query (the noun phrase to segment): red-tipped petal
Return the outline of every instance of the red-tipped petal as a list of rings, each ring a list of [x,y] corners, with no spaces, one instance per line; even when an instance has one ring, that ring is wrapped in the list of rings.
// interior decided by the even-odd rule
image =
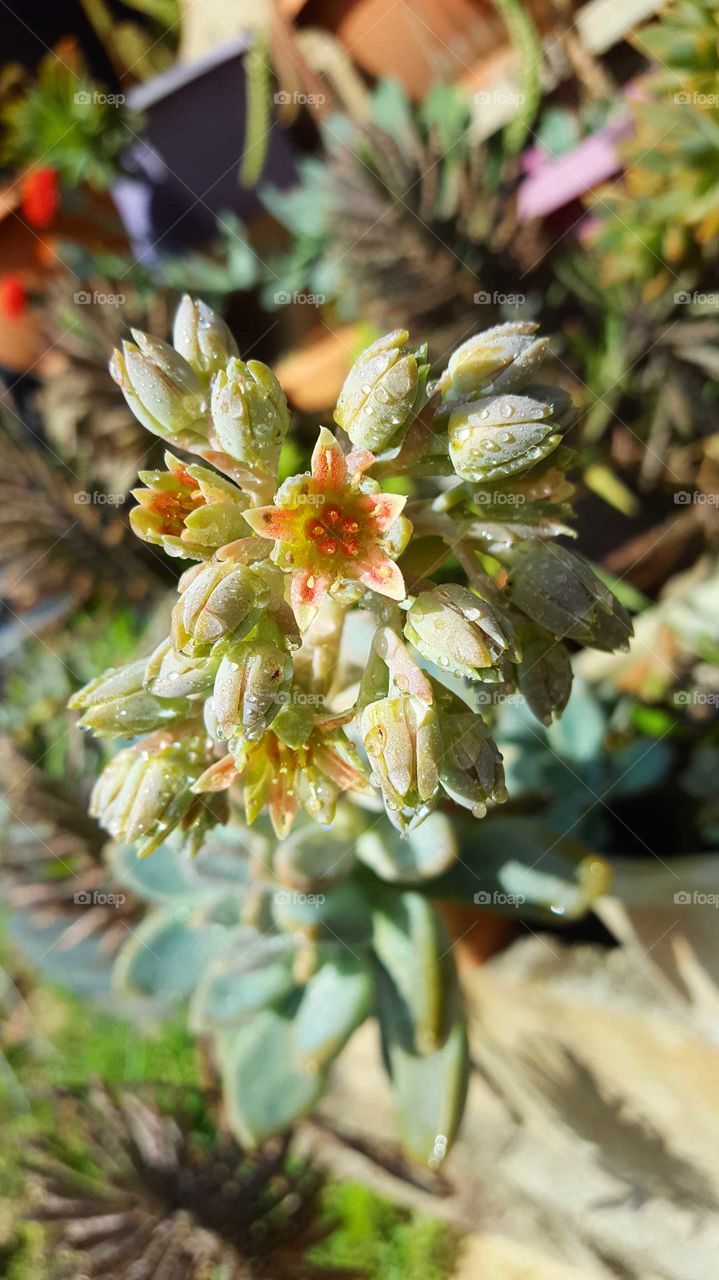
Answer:
[[[374,547],[367,554],[363,562],[357,562],[352,566],[354,570],[353,576],[370,589],[391,599],[400,601],[406,598],[406,590],[404,580],[401,572],[395,562],[387,556],[379,548]]]
[[[373,789],[367,778],[360,769],[349,762],[336,748],[325,745],[314,748],[314,759],[317,767],[331,779],[342,792],[351,789],[371,793]]]
[[[293,611],[301,631],[306,630],[315,616],[326,596],[331,583],[331,579],[306,569],[298,569],[292,573],[290,597]]]
[[[283,839],[289,834],[298,810],[298,802],[296,796],[296,782],[294,771],[290,770],[286,775],[280,775],[278,770],[273,779],[268,796],[268,810],[273,829],[278,839]]]
[[[227,755],[221,759],[213,763],[200,777],[193,786],[192,790],[197,793],[216,792],[228,789],[239,777],[239,772],[232,756]]]
[[[262,537],[283,541],[291,541],[295,528],[297,511],[275,506],[267,506],[249,510],[244,513],[246,521],[256,534]]]
[[[357,447],[354,447],[346,457],[346,464],[348,473],[353,476],[362,474],[366,471],[375,463],[376,457],[370,450]]]
[[[322,427],[312,454],[311,469],[312,476],[320,491],[326,488],[336,489],[344,487],[347,481],[347,466],[345,456],[334,436],[330,431]]]
[[[376,528],[380,532],[384,532],[392,526],[401,514],[407,501],[406,496],[389,493],[383,493],[376,495],[364,495],[360,501],[361,508],[374,523]]]

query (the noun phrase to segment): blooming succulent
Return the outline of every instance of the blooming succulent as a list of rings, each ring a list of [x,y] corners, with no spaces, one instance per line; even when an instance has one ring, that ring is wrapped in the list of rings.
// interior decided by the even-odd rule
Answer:
[[[145,960],[194,928],[191,952],[203,974],[193,1007],[196,1025],[214,1035],[237,1132],[256,1141],[308,1110],[321,1091],[324,1069],[371,1007],[379,1016],[408,1146],[430,1160],[437,1132],[451,1139],[461,1112],[468,1055],[449,940],[425,894],[461,866],[482,877],[469,830],[507,799],[500,753],[492,737],[491,698],[516,692],[545,724],[564,709],[572,679],[566,641],[609,649],[626,644],[632,626],[623,608],[586,562],[554,540],[571,532],[569,452],[561,443],[570,408],[562,392],[532,383],[547,349],[530,322],[502,325],[461,345],[436,383],[428,383],[425,356],[400,329],[376,341],[351,368],[335,410],[336,433],[322,426],[305,470],[279,481],[280,452],[291,418],[275,375],[258,361],[243,362],[223,322],[201,303],[184,299],[176,321],[173,347],[139,333],[114,359],[112,369],[140,422],[203,465],[166,454],[166,470],[145,473],[132,520],[135,531],[173,556],[197,561],[181,575],[168,635],[147,658],[91,682],[74,700],[84,727],[101,736],[132,739],[107,766],[93,792],[92,811],[113,835],[189,886],[183,917],[149,918],[141,951],[122,959],[122,974],[147,987]],[[241,876],[215,848],[212,828],[233,814],[236,846],[251,852]],[[168,870],[183,843],[201,871]],[[562,913],[555,896],[563,875],[554,869],[543,900]],[[526,892],[542,896],[543,876],[534,869]],[[157,902],[159,870],[147,892]],[[581,885],[605,881],[582,871]]]

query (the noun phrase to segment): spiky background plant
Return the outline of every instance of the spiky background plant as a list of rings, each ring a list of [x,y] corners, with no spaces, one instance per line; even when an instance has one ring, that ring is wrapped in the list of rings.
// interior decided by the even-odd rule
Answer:
[[[232,1280],[336,1280],[359,1273],[313,1263],[305,1256],[331,1230],[321,1213],[322,1172],[311,1161],[289,1156],[287,1140],[275,1140],[248,1156],[231,1137],[216,1133],[201,1094],[194,1090],[176,1091],[161,1109],[149,1088],[115,1095],[99,1085],[78,1093],[58,1090],[53,1094],[54,1130],[52,1137],[35,1141],[36,1151],[30,1159],[38,1193],[32,1217],[48,1225],[47,1262],[53,1280],[80,1274],[99,1280],[131,1280],[139,1276],[185,1280],[203,1280],[214,1274]]]
[[[633,35],[633,44],[650,59],[651,73],[633,107],[636,130],[626,149],[626,172],[622,182],[596,192],[598,224],[596,242],[602,258],[603,283],[625,282],[635,286],[641,280],[646,297],[654,297],[665,288],[682,289],[676,273],[688,270],[698,273],[716,263],[719,238],[719,33],[714,0],[682,0],[666,7],[659,19]]]
[[[139,332],[113,357],[112,372],[141,422],[173,448],[198,455],[200,465],[167,453],[167,470],[144,473],[132,522],[139,536],[197,564],[183,574],[168,636],[147,659],[101,675],[73,699],[82,726],[103,738],[138,739],[114,756],[96,784],[91,809],[120,845],[118,871],[160,907],[146,919],[118,961],[122,984],[171,999],[193,995],[193,1025],[211,1038],[223,1074],[229,1117],[242,1142],[259,1142],[314,1106],[332,1060],[371,1010],[379,1016],[405,1142],[415,1156],[439,1162],[453,1139],[462,1110],[467,1063],[465,1030],[450,941],[429,898],[459,858],[463,812],[467,826],[507,799],[499,753],[481,711],[485,689],[521,690],[535,714],[546,723],[565,706],[572,678],[566,640],[609,650],[626,645],[632,628],[625,610],[583,559],[556,542],[570,513],[562,430],[572,412],[566,395],[535,382],[547,346],[530,323],[503,325],[464,342],[436,383],[428,384],[425,348],[412,348],[405,330],[386,334],[358,357],[334,409],[338,435],[322,426],[308,470],[277,483],[278,461],[290,420],[282,390],[266,365],[242,361],[227,327],[208,308],[185,297],[175,319],[174,348]],[[543,867],[523,876],[522,862],[537,858],[517,835],[501,859],[482,865],[482,845],[466,835],[461,860],[473,894],[488,883],[524,885],[527,901],[561,914],[580,909],[604,883],[602,862],[568,842],[546,842]],[[235,806],[246,818],[221,837],[207,835]],[[122,853],[133,843],[142,862]]]
[[[519,164],[497,144],[491,152],[473,138],[469,97],[451,85],[434,87],[419,108],[413,106],[397,82],[383,80],[370,97],[368,119],[362,123],[337,114],[322,124],[323,155],[300,161],[298,186],[287,192],[267,188],[262,195],[268,209],[291,234],[291,245],[284,253],[262,244],[260,258],[268,263],[264,296],[271,307],[299,290],[325,296],[342,319],[368,317],[381,331],[400,325],[421,332],[428,339],[432,360],[444,360],[451,347],[476,326],[478,313],[489,322],[499,315],[495,296],[518,292],[511,286],[542,257],[536,228],[518,225],[514,195],[520,175]],[[476,294],[483,296],[479,311]]]

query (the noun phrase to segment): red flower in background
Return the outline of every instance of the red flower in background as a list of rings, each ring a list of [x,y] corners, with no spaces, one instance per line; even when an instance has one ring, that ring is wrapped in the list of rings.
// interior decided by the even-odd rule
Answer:
[[[35,170],[26,177],[22,187],[22,210],[24,218],[33,226],[39,229],[47,228],[53,222],[59,203],[58,181],[56,171],[50,167],[42,167]]]
[[[28,302],[28,294],[21,278],[15,274],[8,274],[0,278],[0,311],[8,318],[14,320],[22,316],[27,308]]]

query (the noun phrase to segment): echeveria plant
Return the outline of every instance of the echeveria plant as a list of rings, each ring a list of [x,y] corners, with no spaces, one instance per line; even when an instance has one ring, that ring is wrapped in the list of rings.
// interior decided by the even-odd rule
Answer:
[[[466,1038],[450,940],[430,897],[467,893],[489,900],[488,883],[557,914],[577,912],[603,881],[600,861],[560,840],[545,841],[524,819],[489,816],[476,840],[468,829],[507,798],[500,756],[485,718],[486,690],[520,692],[543,723],[560,713],[569,695],[572,671],[564,639],[609,650],[625,644],[632,628],[623,608],[582,559],[554,542],[571,514],[562,431],[572,408],[563,392],[534,382],[547,347],[529,321],[500,325],[461,344],[438,381],[428,385],[426,355],[400,329],[377,340],[358,358],[342,388],[334,415],[338,431],[321,428],[306,472],[277,481],[290,415],[280,384],[265,364],[241,360],[228,329],[204,304],[184,298],[175,322],[174,347],[137,332],[110,367],[138,419],[172,448],[198,456],[201,465],[167,454],[167,470],[144,473],[132,524],[139,536],[195,564],[182,575],[168,637],[146,660],[103,674],[73,699],[83,726],[102,736],[136,740],[113,757],[93,791],[92,810],[118,842],[117,872],[156,905],[118,961],[122,983],[167,998],[192,996],[192,1023],[214,1040],[232,1123],[244,1143],[287,1126],[316,1102],[332,1060],[370,1011],[378,1015],[407,1147],[436,1164],[450,1145],[462,1110],[467,1061]],[[225,836],[207,831],[233,817]]]

